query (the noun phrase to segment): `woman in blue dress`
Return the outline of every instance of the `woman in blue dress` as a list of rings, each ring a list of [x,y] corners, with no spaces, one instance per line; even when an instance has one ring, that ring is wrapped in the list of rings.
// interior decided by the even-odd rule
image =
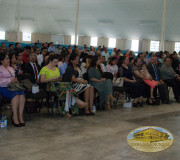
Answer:
[[[23,91],[9,91],[8,88],[8,84],[13,83],[18,83],[18,81],[15,77],[14,69],[13,68],[8,65],[10,65],[10,61],[8,55],[4,53],[1,53],[0,56],[0,95],[11,100],[11,104],[13,113],[13,117],[12,121],[15,127],[18,127],[25,126],[25,123],[23,119],[23,114],[25,102],[25,98],[24,93]]]

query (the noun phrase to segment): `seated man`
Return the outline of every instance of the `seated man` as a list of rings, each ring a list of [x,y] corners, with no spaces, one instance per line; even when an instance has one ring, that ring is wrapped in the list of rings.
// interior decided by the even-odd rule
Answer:
[[[34,80],[33,81],[37,83],[39,83],[39,73],[41,68],[36,62],[36,54],[34,53],[30,53],[29,57],[29,61],[25,67],[24,73],[28,73],[28,74],[32,75]]]
[[[65,73],[68,63],[69,59],[69,55],[68,54],[64,54],[62,55],[64,59],[64,63],[59,67],[60,75],[61,76],[63,76],[64,72]]]
[[[38,55],[37,56],[37,61],[39,65],[39,66],[43,67],[45,64],[44,62],[43,64],[44,60],[44,59],[47,53],[47,48],[45,47],[41,49],[41,53]]]
[[[150,62],[147,66],[147,68],[149,73],[152,77],[152,79],[159,82],[158,87],[158,88],[162,102],[162,103],[169,104],[170,104],[168,91],[168,87],[162,79],[161,80],[159,68],[157,64],[157,58],[156,56],[152,56]],[[157,95],[156,89],[154,94],[156,94],[156,95],[153,96],[157,97]]]
[[[180,103],[180,76],[177,74],[176,73],[172,67],[171,66],[171,62],[170,58],[165,58],[164,64],[163,65],[160,70],[162,80],[169,86],[171,86],[173,90],[174,96],[176,100],[176,101]]]
[[[110,56],[108,52],[108,49],[106,47],[103,52],[102,51],[101,56],[105,56],[106,61],[108,61],[108,60]]]

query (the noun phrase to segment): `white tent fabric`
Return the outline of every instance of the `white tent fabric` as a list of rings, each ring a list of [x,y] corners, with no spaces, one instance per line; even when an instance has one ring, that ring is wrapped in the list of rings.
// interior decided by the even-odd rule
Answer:
[[[78,35],[113,37],[129,39],[146,39],[161,40],[161,32],[163,12],[163,0],[80,0],[79,17]],[[75,33],[76,0],[21,0],[20,31],[24,32],[39,33],[62,34],[71,35]],[[180,41],[180,13],[179,15],[180,0],[168,0],[167,3],[166,29],[165,39],[172,41]],[[0,30],[11,31],[17,31],[18,13],[17,9],[18,7],[18,0],[0,0]]]

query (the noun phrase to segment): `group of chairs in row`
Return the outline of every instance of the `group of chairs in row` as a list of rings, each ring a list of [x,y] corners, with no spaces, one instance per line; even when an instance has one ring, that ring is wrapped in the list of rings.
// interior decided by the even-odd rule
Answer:
[[[29,119],[30,121],[31,117],[31,114],[34,113],[40,113],[42,108],[45,107],[47,107],[48,114],[53,116],[54,117],[56,116],[58,109],[57,111],[56,98],[56,94],[51,92],[47,92],[46,89],[46,84],[40,83],[39,84],[39,88],[40,86],[39,92],[35,94],[32,93],[32,91],[25,87],[25,94],[26,102],[25,106],[24,111],[25,120]],[[127,102],[130,98],[130,95],[128,91],[125,87],[113,87],[113,93],[115,93],[117,94],[114,94],[115,99],[116,100],[112,103],[117,104],[119,96],[119,94],[125,94],[126,96],[126,100]],[[1,96],[0,97],[0,115],[2,115],[5,108],[7,107],[2,107],[11,103],[10,100],[7,99]],[[99,93],[97,89],[95,87],[95,93],[94,104],[96,107],[98,111],[98,109],[102,110],[104,109],[103,106],[100,106]],[[113,80],[113,74],[108,72],[106,72],[103,74],[103,78],[109,79]],[[31,76],[27,74],[26,75],[25,77],[29,79],[29,80],[33,85],[33,81]],[[86,72],[83,76],[84,80],[88,80],[88,76]],[[22,80],[24,76],[20,76],[19,78],[18,76],[18,80]],[[83,95],[80,95],[80,99],[84,100],[83,99]],[[83,111],[81,108],[79,114],[83,113]]]

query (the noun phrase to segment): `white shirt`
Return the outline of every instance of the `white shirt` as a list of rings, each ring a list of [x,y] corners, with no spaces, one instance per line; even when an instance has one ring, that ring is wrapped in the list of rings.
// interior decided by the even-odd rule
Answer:
[[[109,55],[109,53],[107,52],[102,52],[101,56],[105,56],[106,60],[107,61],[108,61]]]
[[[106,72],[109,72],[113,74],[113,75],[118,72],[118,68],[117,65],[109,65],[109,63],[106,67]]]
[[[111,56],[115,56],[116,52],[113,51],[111,54]]]
[[[33,69],[35,75],[34,63],[35,65],[37,73],[37,79],[39,79],[39,75],[37,65],[36,67],[36,63],[35,63],[30,62],[31,65]],[[36,80],[36,75],[35,78]]]
[[[106,68],[104,64],[102,63],[101,62],[101,67],[104,73],[105,71],[106,73]]]
[[[37,55],[37,60],[39,65],[41,66],[41,65],[44,60],[44,58],[42,54],[38,54],[40,55]]]
[[[87,72],[87,68],[85,68],[86,63],[82,63],[80,69],[81,67],[82,74],[86,73]]]

